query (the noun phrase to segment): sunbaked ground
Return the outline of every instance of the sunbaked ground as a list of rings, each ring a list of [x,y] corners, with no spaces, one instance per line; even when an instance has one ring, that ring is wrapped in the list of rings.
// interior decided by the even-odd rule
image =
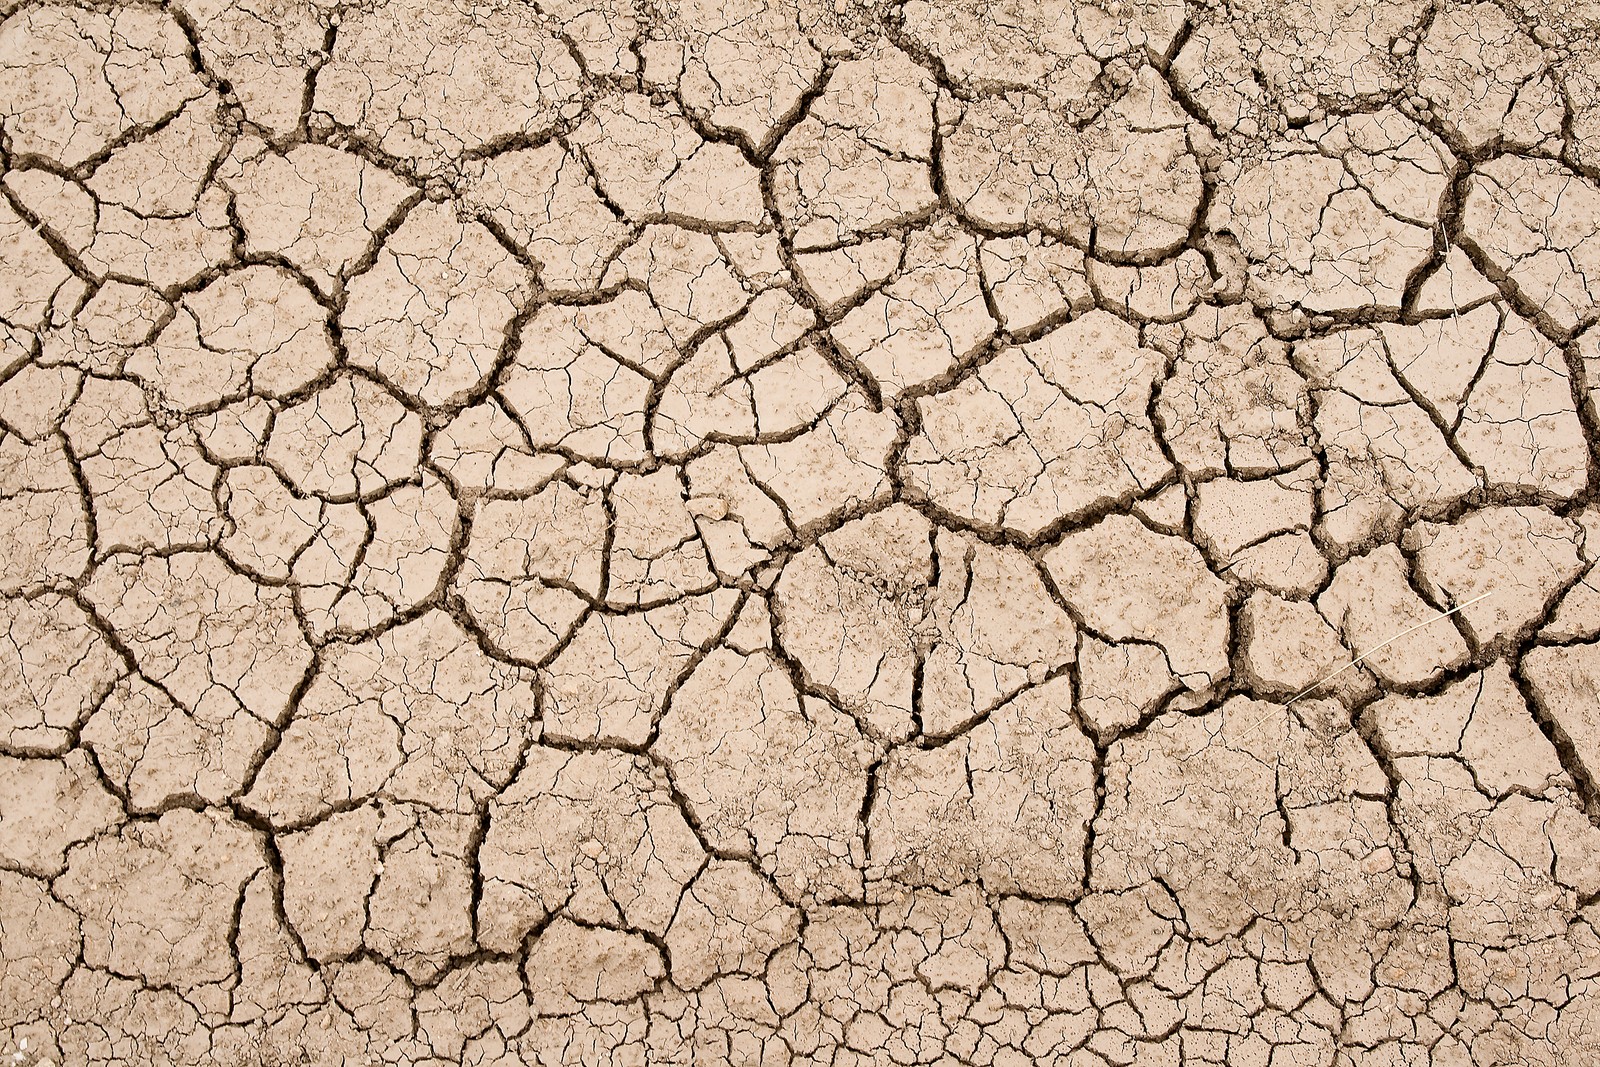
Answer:
[[[1600,6],[1590,2],[862,0],[186,1],[167,3],[0,3],[0,1052],[5,1064],[930,1065],[988,1067],[1575,1067],[1600,1057],[1600,330]]]

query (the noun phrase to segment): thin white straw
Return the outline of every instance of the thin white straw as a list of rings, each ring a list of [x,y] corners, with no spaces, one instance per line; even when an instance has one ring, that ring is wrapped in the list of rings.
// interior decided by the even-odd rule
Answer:
[[[1396,641],[1421,628],[1453,615],[1491,595],[1495,590],[1489,590],[1456,606],[1413,625],[1354,657],[1351,661],[1313,683],[1294,696],[1282,706],[1286,708],[1308,695],[1324,684]],[[1275,713],[1260,720],[1236,739],[1241,741],[1274,717]]]

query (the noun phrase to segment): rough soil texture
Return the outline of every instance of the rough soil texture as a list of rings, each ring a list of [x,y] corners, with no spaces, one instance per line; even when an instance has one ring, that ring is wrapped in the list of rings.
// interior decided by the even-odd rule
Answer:
[[[938,1067],[1574,1067],[1600,1056],[1600,9],[1596,1],[778,0],[189,0],[109,4],[0,1],[0,1059],[6,1065],[934,1065]]]

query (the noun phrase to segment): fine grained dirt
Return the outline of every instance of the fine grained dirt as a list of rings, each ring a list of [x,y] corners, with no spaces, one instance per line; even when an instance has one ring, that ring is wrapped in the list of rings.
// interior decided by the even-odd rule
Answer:
[[[989,1067],[1574,1067],[1600,1050],[1600,299],[1600,6],[1592,0],[1093,0],[538,0],[195,0],[0,4],[0,1056],[5,1064],[922,1065]]]

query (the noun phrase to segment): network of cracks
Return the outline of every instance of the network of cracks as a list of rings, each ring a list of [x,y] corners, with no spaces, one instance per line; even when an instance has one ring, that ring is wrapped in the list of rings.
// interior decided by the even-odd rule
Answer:
[[[258,0],[61,4],[0,2],[0,1054],[7,1064],[932,1065],[939,1067],[1572,1067],[1600,1047],[1600,330],[1600,5],[1592,2],[769,0]]]

